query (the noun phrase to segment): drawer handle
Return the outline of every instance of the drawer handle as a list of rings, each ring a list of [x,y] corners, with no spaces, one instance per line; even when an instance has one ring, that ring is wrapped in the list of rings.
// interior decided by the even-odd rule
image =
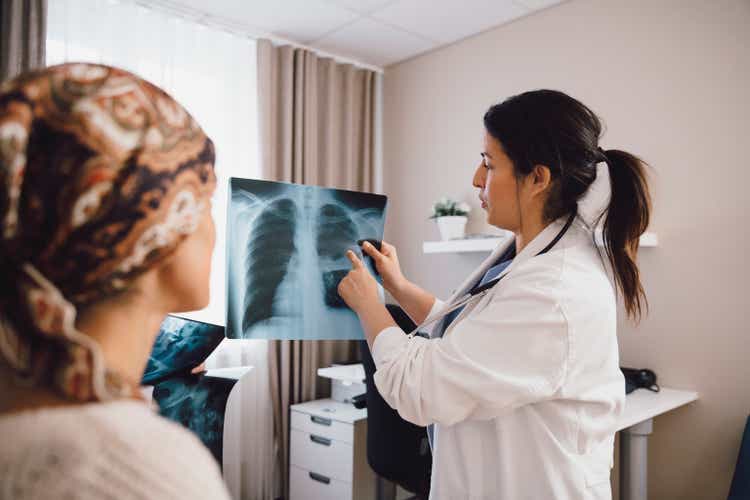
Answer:
[[[331,426],[332,422],[332,420],[316,416],[311,415],[310,417],[311,421],[317,424],[329,426]]]
[[[310,435],[310,440],[318,444],[329,446],[331,445],[331,440],[329,439],[314,435]]]
[[[331,479],[327,477],[313,472],[309,472],[309,477],[314,480],[324,484],[330,484]]]

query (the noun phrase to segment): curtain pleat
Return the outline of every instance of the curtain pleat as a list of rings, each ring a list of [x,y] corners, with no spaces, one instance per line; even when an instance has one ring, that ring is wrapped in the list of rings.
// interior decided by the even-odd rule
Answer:
[[[0,82],[26,71],[44,66],[45,62],[47,0],[1,0],[0,5]]]
[[[320,57],[313,52],[288,46],[275,46],[266,39],[257,42],[260,154],[263,179],[370,192],[374,187],[375,73]],[[288,497],[289,443],[289,405],[329,396],[331,387],[328,381],[317,377],[317,369],[335,362],[353,362],[359,358],[356,343],[352,341],[270,341],[268,353],[278,468],[277,483],[284,498]]]

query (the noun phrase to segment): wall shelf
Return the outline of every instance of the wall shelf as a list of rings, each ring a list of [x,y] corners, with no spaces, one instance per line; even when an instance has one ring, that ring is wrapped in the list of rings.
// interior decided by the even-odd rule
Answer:
[[[510,236],[499,236],[491,238],[479,238],[463,239],[440,241],[431,241],[423,243],[423,253],[456,253],[479,252],[490,252],[503,242],[512,237]]]
[[[476,238],[441,241],[429,241],[423,243],[423,253],[427,254],[436,253],[465,253],[490,252],[502,243],[512,237],[509,235],[501,235],[501,236],[489,238]],[[658,246],[658,237],[656,233],[650,232],[646,232],[640,238],[640,247],[654,247]],[[601,246],[601,232],[597,230],[596,235],[597,243]]]

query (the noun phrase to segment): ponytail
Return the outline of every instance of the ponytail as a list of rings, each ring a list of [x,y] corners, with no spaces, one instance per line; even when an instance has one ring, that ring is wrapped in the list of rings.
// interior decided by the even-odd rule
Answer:
[[[553,182],[542,215],[547,222],[567,215],[574,209],[596,179],[597,165],[606,160],[610,174],[611,192],[609,207],[594,224],[604,218],[603,231],[604,248],[614,275],[615,285],[623,299],[628,316],[638,321],[648,306],[636,261],[640,235],[648,228],[651,204],[646,175],[646,164],[632,154],[618,150],[603,151],[597,144],[602,133],[601,122],[594,112],[579,101],[559,91],[542,89],[519,94],[489,108],[483,117],[486,132],[499,142],[512,162],[517,178],[529,175],[537,164],[549,167]]]
[[[600,150],[608,166],[611,188],[611,195],[603,226],[604,247],[613,272],[616,285],[622,295],[627,315],[637,321],[641,318],[643,311],[648,309],[648,304],[640,278],[640,274],[636,261],[640,237],[648,227],[651,209],[651,200],[646,178],[645,163],[636,156],[620,150]]]

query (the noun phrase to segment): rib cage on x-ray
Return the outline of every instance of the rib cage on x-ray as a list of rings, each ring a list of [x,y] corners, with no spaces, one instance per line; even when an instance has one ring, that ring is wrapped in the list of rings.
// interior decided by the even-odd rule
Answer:
[[[385,198],[381,196],[332,190],[314,187],[233,179],[230,224],[227,333],[229,338],[362,338],[359,320],[338,295],[338,283],[352,268],[345,251],[352,249],[359,253],[356,240],[367,238],[381,239],[384,220]]]

